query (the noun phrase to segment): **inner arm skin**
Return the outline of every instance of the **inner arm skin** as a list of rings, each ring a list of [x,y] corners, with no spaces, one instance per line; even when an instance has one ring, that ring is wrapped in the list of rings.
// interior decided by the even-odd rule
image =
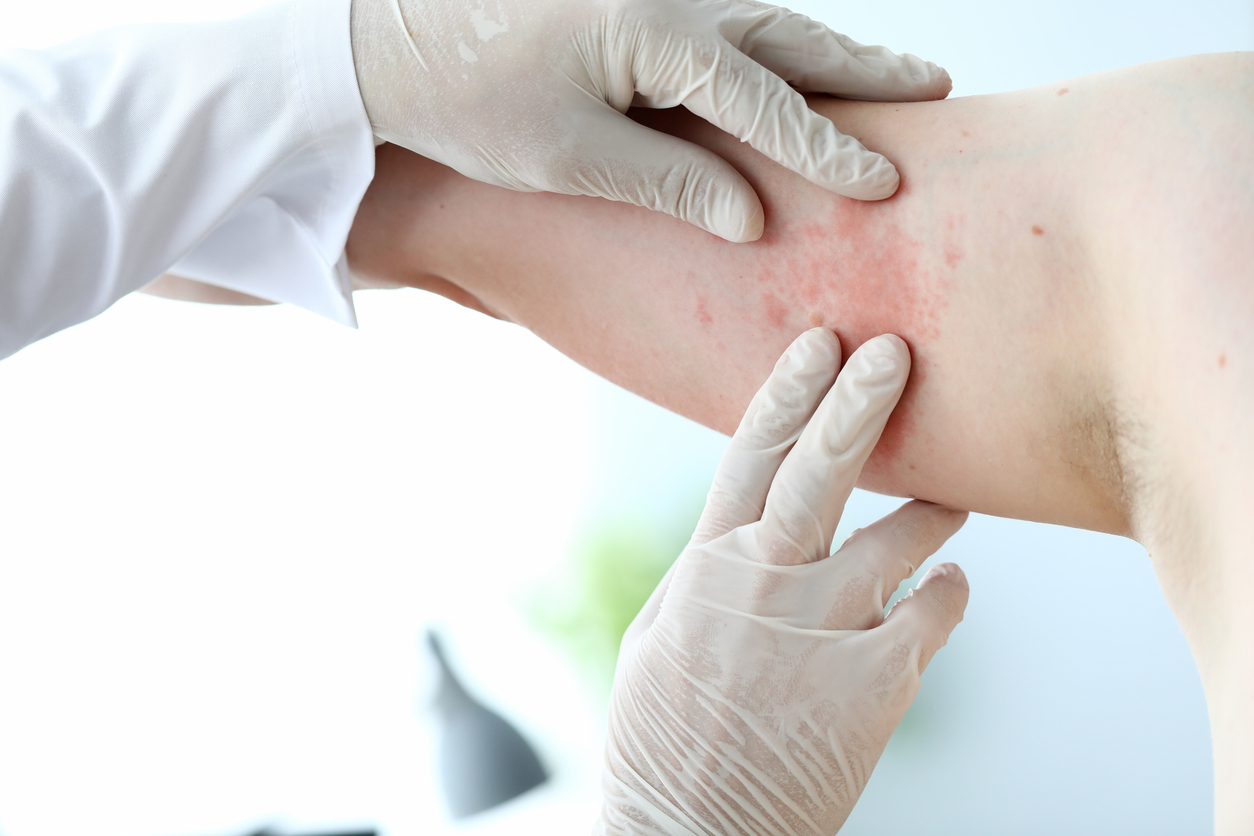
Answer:
[[[799,332],[821,323],[837,332],[846,354],[879,333],[896,333],[909,343],[914,361],[910,384],[859,484],[868,489],[988,513],[1128,534],[1130,519],[1112,483],[1110,441],[1088,427],[1101,424],[1100,376],[1081,381],[1064,365],[1078,355],[1090,356],[1094,295],[1085,285],[1090,232],[1077,223],[1075,180],[1086,177],[1083,133],[1072,129],[1084,108],[1080,89],[1059,96],[1058,88],[918,105],[889,105],[813,99],[812,107],[897,164],[903,183],[893,199],[869,204],[821,190],[685,111],[632,111],[633,118],[712,149],[742,172],[762,198],[767,232],[753,244],[730,244],[668,216],[595,198],[511,192],[477,183],[435,163],[389,145],[378,150],[377,176],[360,209],[348,246],[350,265],[363,286],[422,286],[520,324],[593,371],[682,415],[730,435],[776,358]]]
[[[975,511],[1133,536],[1147,547],[1162,589],[1193,650],[1207,697],[1215,756],[1216,833],[1254,833],[1254,611],[1245,600],[1254,584],[1250,540],[1254,533],[1254,220],[1254,55],[1231,54],[1177,59],[1006,94],[915,104],[873,104],[814,99],[811,106],[897,165],[903,185],[892,199],[865,204],[828,194],[683,111],[631,113],[641,121],[712,149],[742,172],[763,200],[767,231],[758,243],[732,245],[667,216],[593,198],[510,192],[471,181],[449,169],[389,145],[378,150],[376,178],[360,208],[347,248],[359,288],[422,287],[525,327],[596,373],[705,425],[729,434],[777,357],[800,331],[821,323],[836,331],[846,354],[877,333],[897,333],[910,345],[914,366],[908,388],[860,482],[861,487]]]

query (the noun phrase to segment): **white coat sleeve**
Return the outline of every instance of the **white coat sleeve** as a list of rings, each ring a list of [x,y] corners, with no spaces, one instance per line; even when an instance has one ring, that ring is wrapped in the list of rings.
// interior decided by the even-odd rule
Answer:
[[[0,50],[0,359],[49,334],[91,318],[167,270],[269,299],[297,304],[350,325],[355,324],[343,247],[356,210],[373,174],[374,143],[355,78],[350,39],[350,0],[289,0],[236,19],[211,23],[125,27],[97,33],[49,50]]]

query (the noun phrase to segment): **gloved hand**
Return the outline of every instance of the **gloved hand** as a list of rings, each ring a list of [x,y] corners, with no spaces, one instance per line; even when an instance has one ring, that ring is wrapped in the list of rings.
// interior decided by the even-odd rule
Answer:
[[[879,337],[858,348],[838,377],[840,345],[832,333],[819,327],[795,340],[755,398],[721,461],[703,516],[689,545],[624,637],[612,697],[599,834],[772,834],[832,836],[847,819],[889,738],[919,689],[919,675],[962,617],[969,591],[962,571],[951,563],[937,566],[884,618],[884,607],[893,590],[964,523],[967,514],[916,500],[856,533],[830,558],[831,539],[853,485],[903,389],[909,368],[909,350],[896,336]]]
[[[762,207],[749,183],[724,160],[692,144],[643,127],[623,115],[631,105],[663,108],[682,105],[820,186],[850,197],[875,200],[892,196],[900,180],[893,165],[809,110],[797,89],[857,99],[911,101],[943,98],[952,87],[946,71],[915,57],[860,45],[803,16],[749,0],[411,0],[353,0],[352,43],[360,90],[376,136],[449,166],[471,178],[518,190],[601,196],[667,212],[734,242],[757,240],[763,229]]]

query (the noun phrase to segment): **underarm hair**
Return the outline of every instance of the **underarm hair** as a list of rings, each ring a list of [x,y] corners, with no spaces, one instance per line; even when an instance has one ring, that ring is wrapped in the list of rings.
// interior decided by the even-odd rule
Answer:
[[[1149,549],[1176,554],[1196,554],[1207,548],[1196,491],[1181,484],[1182,474],[1190,472],[1190,468],[1175,464],[1182,451],[1169,449],[1170,445],[1140,417],[1149,414],[1145,405],[1124,397],[1111,396],[1107,404],[1115,462],[1118,468],[1122,501],[1129,514],[1133,537]]]
[[[1100,494],[1112,497],[1120,506],[1128,507],[1129,493],[1129,474],[1124,464],[1122,439],[1127,432],[1128,419],[1112,398],[1089,395],[1072,404],[1070,424],[1060,447],[1064,461],[1073,468],[1082,479],[1093,486]]]

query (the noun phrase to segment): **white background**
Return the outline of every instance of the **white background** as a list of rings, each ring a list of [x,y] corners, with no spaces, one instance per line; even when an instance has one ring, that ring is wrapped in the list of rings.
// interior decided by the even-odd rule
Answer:
[[[523,332],[415,292],[357,294],[362,329],[356,333],[291,309],[215,309],[132,296],[97,320],[49,339],[0,364],[0,830],[6,836],[227,834],[274,821],[294,829],[369,824],[400,834],[586,832],[595,812],[600,715],[558,653],[527,628],[516,603],[531,585],[560,566],[579,521],[620,508],[660,520],[709,478],[723,439],[602,383]],[[1207,834],[1210,830],[1210,756],[1204,704],[1193,664],[1139,546],[1109,537],[976,517],[941,555],[963,563],[973,588],[966,620],[924,678],[924,690],[843,833]],[[1254,4],[1237,0],[1036,3],[1023,0],[846,4],[798,0],[792,6],[856,38],[927,56],[951,70],[957,96],[995,92],[1164,57],[1254,47]],[[432,775],[427,673],[417,638],[427,623],[442,625],[470,682],[532,737],[557,775],[553,785],[508,808],[458,828],[444,821]],[[255,5],[249,1],[3,3],[0,46],[38,47],[111,23],[222,17]],[[896,503],[859,493],[843,527],[862,525]]]

